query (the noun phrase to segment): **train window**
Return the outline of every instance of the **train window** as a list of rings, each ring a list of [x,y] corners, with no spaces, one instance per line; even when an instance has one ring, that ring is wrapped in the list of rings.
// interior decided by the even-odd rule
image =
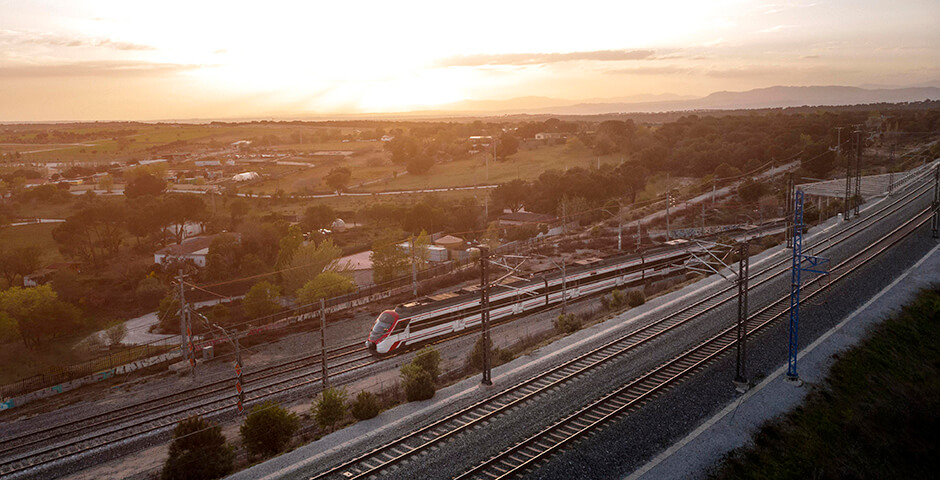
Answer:
[[[374,342],[379,340],[392,326],[396,318],[395,314],[387,311],[381,314],[377,319],[373,328],[368,339]]]

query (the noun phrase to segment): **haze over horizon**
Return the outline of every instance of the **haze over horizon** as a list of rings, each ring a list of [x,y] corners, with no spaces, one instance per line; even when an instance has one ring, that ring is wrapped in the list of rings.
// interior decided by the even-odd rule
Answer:
[[[916,86],[934,84],[940,79],[940,34],[933,24],[940,15],[940,2],[919,0],[897,1],[769,2],[734,0],[709,2],[671,1],[649,4],[591,1],[562,9],[540,2],[478,2],[474,7],[436,2],[352,2],[314,4],[274,1],[263,3],[162,1],[159,5],[112,1],[53,2],[0,0],[0,121],[103,120],[139,120],[379,113],[430,110],[464,101],[502,101],[526,96],[580,102],[648,95],[702,97],[717,91],[739,91],[778,85]]]

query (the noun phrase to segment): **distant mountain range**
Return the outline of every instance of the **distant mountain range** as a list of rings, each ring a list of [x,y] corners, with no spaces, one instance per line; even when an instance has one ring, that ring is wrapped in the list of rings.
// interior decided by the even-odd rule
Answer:
[[[491,115],[526,114],[590,115],[613,113],[629,113],[698,110],[718,110],[820,106],[910,102],[940,99],[940,88],[931,86],[902,88],[867,88],[840,86],[815,86],[801,87],[776,86],[739,92],[720,91],[701,98],[666,94],[662,95],[646,95],[575,102],[545,97],[522,97],[505,100],[467,101],[444,105],[434,111],[408,112],[412,114]]]

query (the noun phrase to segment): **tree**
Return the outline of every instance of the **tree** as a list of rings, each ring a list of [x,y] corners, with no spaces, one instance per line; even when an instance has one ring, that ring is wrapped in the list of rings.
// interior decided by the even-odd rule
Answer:
[[[40,345],[43,341],[75,330],[80,324],[80,314],[78,309],[70,304],[59,300],[54,290],[48,285],[42,285],[37,287],[28,288],[14,287],[0,293],[0,312],[4,312],[7,316],[15,321],[23,343],[28,349]]]
[[[131,198],[139,197],[145,195],[158,196],[165,192],[167,185],[166,181],[150,173],[144,173],[139,175],[135,175],[129,180],[125,186],[124,193],[126,197]]]
[[[304,237],[299,225],[291,225],[288,230],[287,234],[280,239],[277,260],[274,267],[279,270],[286,268],[290,263],[294,254],[304,241]]]
[[[252,286],[246,294],[242,301],[242,305],[247,315],[252,318],[263,317],[274,313],[282,309],[281,305],[274,301],[280,296],[280,288],[270,282],[262,281]]]
[[[22,277],[31,273],[38,269],[41,265],[42,249],[37,246],[26,246],[16,247],[8,250],[0,245],[0,273],[7,281],[8,286],[13,286],[14,282],[18,276]]]
[[[364,420],[376,417],[381,412],[381,405],[377,396],[371,392],[365,391],[361,391],[357,396],[351,407],[351,414],[358,420]]]
[[[344,191],[351,178],[351,171],[345,167],[338,167],[331,169],[324,179],[325,183],[334,191],[340,192]]]
[[[173,440],[169,449],[169,455],[162,472],[161,479],[166,480],[185,480],[212,479],[221,477],[232,471],[235,458],[235,453],[233,447],[229,445],[221,432],[221,427],[197,416],[193,416],[179,422],[173,432]]]
[[[317,245],[312,242],[297,248],[290,260],[287,267],[281,274],[282,282],[286,292],[295,292],[309,281],[314,279],[323,272],[329,270],[336,271],[338,267],[335,263],[342,254],[342,249],[334,245],[332,239],[326,239]]]
[[[98,184],[98,188],[104,190],[108,193],[111,193],[114,185],[114,179],[109,175],[104,175],[99,179]]]
[[[767,191],[767,186],[762,182],[751,180],[749,180],[742,183],[738,188],[737,192],[742,201],[749,203],[757,202]]]
[[[395,240],[393,236],[385,236],[376,239],[373,244],[373,248],[370,256],[373,266],[373,275],[375,283],[382,283],[388,281],[404,274],[409,264],[409,259],[407,253],[401,249]]]
[[[237,198],[229,204],[229,206],[231,221],[231,228],[234,229],[245,215],[249,212],[250,208],[249,204],[243,199]]]
[[[515,136],[507,132],[502,134],[499,138],[496,148],[496,154],[497,158],[504,159],[518,152],[519,141]]]
[[[329,227],[336,218],[336,213],[332,208],[326,205],[319,204],[307,208],[304,213],[301,224],[305,231],[313,231]]]
[[[429,170],[434,166],[434,160],[432,156],[424,152],[421,152],[408,160],[406,167],[408,172],[415,175],[423,175],[429,172]]]
[[[299,429],[300,421],[297,414],[290,412],[273,401],[267,401],[253,407],[251,411],[239,429],[240,436],[250,458],[257,457],[268,457],[283,451],[290,441],[295,432]]]
[[[123,340],[126,336],[127,330],[125,323],[119,321],[108,328],[105,332],[107,337],[109,341],[109,346],[115,346],[120,345]]]
[[[164,225],[171,226],[171,234],[177,244],[181,244],[185,237],[185,225],[192,222],[199,223],[203,222],[206,217],[206,205],[204,200],[198,196],[194,195],[177,195],[165,199],[159,206],[159,210],[155,213],[160,216]]]
[[[79,210],[76,214],[69,217],[52,231],[53,238],[59,245],[59,251],[68,256],[90,262],[97,266],[101,264],[106,256],[116,254],[123,241],[123,233],[122,228],[126,212],[123,206],[112,203],[96,203]]]
[[[416,266],[419,270],[427,268],[430,261],[430,252],[431,240],[426,230],[422,229],[419,235],[415,239],[413,244],[414,248],[413,257]]]
[[[517,212],[523,208],[525,201],[530,196],[530,185],[525,181],[520,179],[516,179],[509,182],[498,185],[493,191],[492,196],[493,202],[496,207],[498,212],[508,208],[513,212]]]
[[[344,389],[329,388],[322,391],[317,401],[313,407],[313,413],[318,424],[324,428],[328,427],[331,432],[337,423],[342,420],[346,414],[346,407],[345,403],[346,397],[346,393]]]
[[[354,282],[348,277],[337,272],[330,271],[326,271],[319,274],[313,279],[309,281],[296,292],[298,301],[302,304],[311,304],[320,300],[346,294],[355,291],[356,288]]]
[[[164,220],[161,215],[157,214],[161,209],[160,204],[160,200],[152,196],[147,195],[132,198],[128,198],[126,203],[128,212],[125,221],[125,227],[137,240],[137,244],[141,245],[141,239],[146,239],[148,244],[152,245],[158,241],[163,242],[162,229],[164,225]]]

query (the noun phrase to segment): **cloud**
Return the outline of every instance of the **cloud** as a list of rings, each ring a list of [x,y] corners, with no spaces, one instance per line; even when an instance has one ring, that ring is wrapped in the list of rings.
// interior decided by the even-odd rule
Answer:
[[[782,24],[780,25],[776,25],[772,27],[765,28],[757,31],[757,33],[774,33],[789,29],[795,28],[797,25]]]
[[[704,68],[700,67],[694,68],[675,65],[664,65],[662,66],[645,66],[641,67],[609,70],[603,73],[615,75],[633,75],[637,76],[648,75],[691,75],[730,79],[737,78],[758,78],[793,73],[793,68],[785,66],[749,66],[730,68]]]
[[[481,54],[449,57],[439,61],[437,65],[446,67],[461,66],[527,65],[545,64],[574,61],[623,61],[652,59],[655,52],[650,50],[602,50],[593,51],[562,53],[521,53],[499,54]]]
[[[605,74],[620,75],[670,75],[696,73],[696,70],[688,67],[675,66],[669,65],[665,65],[663,66],[656,66],[628,68],[608,70],[604,72]]]
[[[106,48],[127,51],[138,51],[155,50],[154,46],[104,39],[73,37],[69,37],[51,34],[6,30],[0,29],[0,45],[40,46],[55,47],[89,47]]]
[[[0,66],[0,78],[13,78],[99,76],[116,77],[139,76],[170,74],[204,68],[200,65],[194,65],[124,61],[100,61],[98,62],[82,62],[39,65],[24,65]]]

